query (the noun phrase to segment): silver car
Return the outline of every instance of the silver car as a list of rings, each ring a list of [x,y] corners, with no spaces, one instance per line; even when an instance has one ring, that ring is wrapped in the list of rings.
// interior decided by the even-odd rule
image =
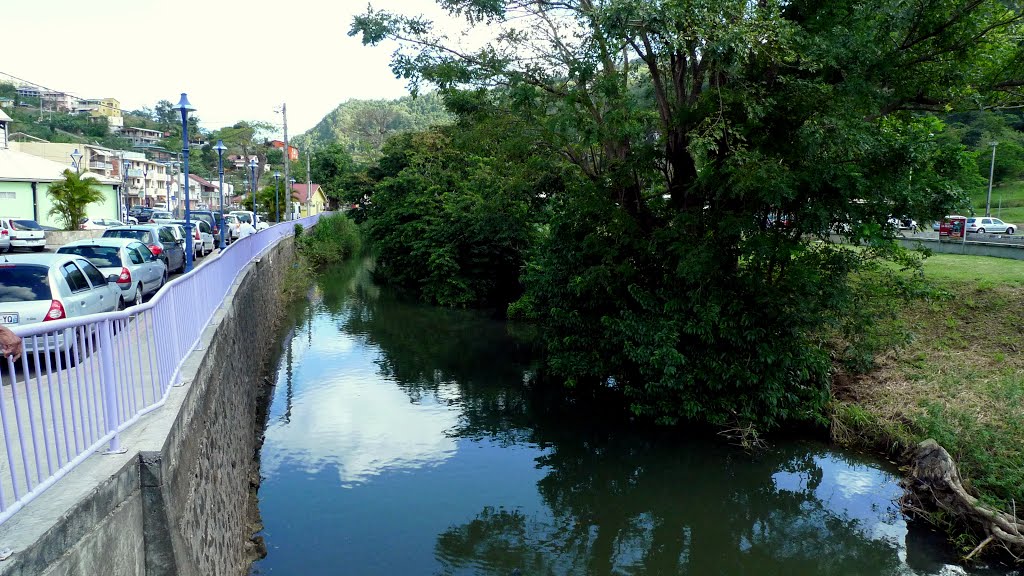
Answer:
[[[41,254],[37,255],[10,255],[0,257],[0,324],[10,327],[112,311],[117,307],[121,291],[116,285],[117,276],[106,277],[91,263],[80,256],[68,254]],[[50,348],[66,349],[71,339],[61,333],[49,342]],[[25,340],[24,348],[27,353],[35,350],[34,338]]]
[[[45,250],[45,232],[39,224],[34,220],[26,218],[12,217],[0,217],[0,236],[6,236],[10,239],[8,249],[23,248],[39,252]]]
[[[56,251],[60,254],[74,254],[87,258],[106,276],[114,275],[118,277],[116,284],[121,290],[119,309],[129,305],[141,305],[144,296],[158,291],[167,280],[168,275],[167,266],[143,243],[135,239],[116,238],[112,237],[81,240],[64,245]]]
[[[1014,234],[1016,227],[1014,224],[1006,223],[997,218],[989,217],[971,217],[967,219],[967,231],[978,233],[1005,234],[1010,235]]]
[[[192,221],[193,239],[193,259],[200,257],[205,257],[208,253],[212,253],[215,247],[213,234],[209,224],[202,220],[197,219]],[[178,225],[184,233],[185,220],[174,220],[169,222]]]

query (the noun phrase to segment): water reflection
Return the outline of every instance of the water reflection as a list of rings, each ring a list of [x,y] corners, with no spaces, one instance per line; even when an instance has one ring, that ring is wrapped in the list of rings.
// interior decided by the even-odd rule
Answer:
[[[775,574],[854,574],[931,575],[952,573],[935,541],[907,527],[893,502],[899,491],[891,475],[877,465],[812,444],[791,444],[754,456],[705,440],[626,428],[552,400],[528,386],[533,354],[529,345],[509,335],[506,325],[472,315],[395,302],[372,286],[365,268],[353,267],[324,278],[312,304],[294,313],[294,334],[284,349],[278,389],[263,451],[264,484],[259,494],[271,554],[254,568],[263,573],[442,574],[534,575]]]

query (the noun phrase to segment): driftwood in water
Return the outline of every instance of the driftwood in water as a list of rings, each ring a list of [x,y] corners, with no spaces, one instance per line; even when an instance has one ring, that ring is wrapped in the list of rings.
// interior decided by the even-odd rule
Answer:
[[[970,559],[991,543],[1000,544],[1019,561],[1024,550],[1024,521],[1011,514],[990,508],[968,493],[964,487],[956,465],[949,453],[934,440],[929,439],[922,442],[914,449],[911,464],[910,476],[905,485],[909,492],[902,500],[903,508],[919,512],[934,506],[964,521],[987,537],[966,558]]]

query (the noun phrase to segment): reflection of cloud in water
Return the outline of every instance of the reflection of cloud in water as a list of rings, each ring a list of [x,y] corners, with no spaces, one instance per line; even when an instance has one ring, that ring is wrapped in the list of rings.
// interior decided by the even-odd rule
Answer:
[[[434,404],[415,404],[392,382],[381,381],[379,376],[368,370],[361,372],[334,373],[329,378],[315,382],[294,397],[290,422],[271,425],[268,429],[262,455],[262,473],[269,478],[285,468],[301,470],[310,475],[329,467],[336,468],[343,485],[365,482],[374,476],[390,470],[414,469],[441,464],[456,452],[456,442],[444,433],[458,423],[458,412],[448,407]]]
[[[845,498],[848,499],[858,496],[869,495],[875,491],[880,481],[884,480],[878,472],[868,470],[864,467],[858,467],[856,468],[840,469],[835,474],[834,479],[840,494]]]

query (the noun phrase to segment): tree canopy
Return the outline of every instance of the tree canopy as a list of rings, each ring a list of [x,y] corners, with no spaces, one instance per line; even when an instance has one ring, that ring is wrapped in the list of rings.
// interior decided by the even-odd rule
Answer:
[[[57,217],[65,230],[77,230],[80,223],[85,217],[88,205],[101,201],[104,197],[98,187],[99,183],[95,178],[89,177],[82,178],[79,174],[70,170],[64,170],[63,175],[65,179],[52,183],[49,187],[47,192],[53,204],[48,214]]]

